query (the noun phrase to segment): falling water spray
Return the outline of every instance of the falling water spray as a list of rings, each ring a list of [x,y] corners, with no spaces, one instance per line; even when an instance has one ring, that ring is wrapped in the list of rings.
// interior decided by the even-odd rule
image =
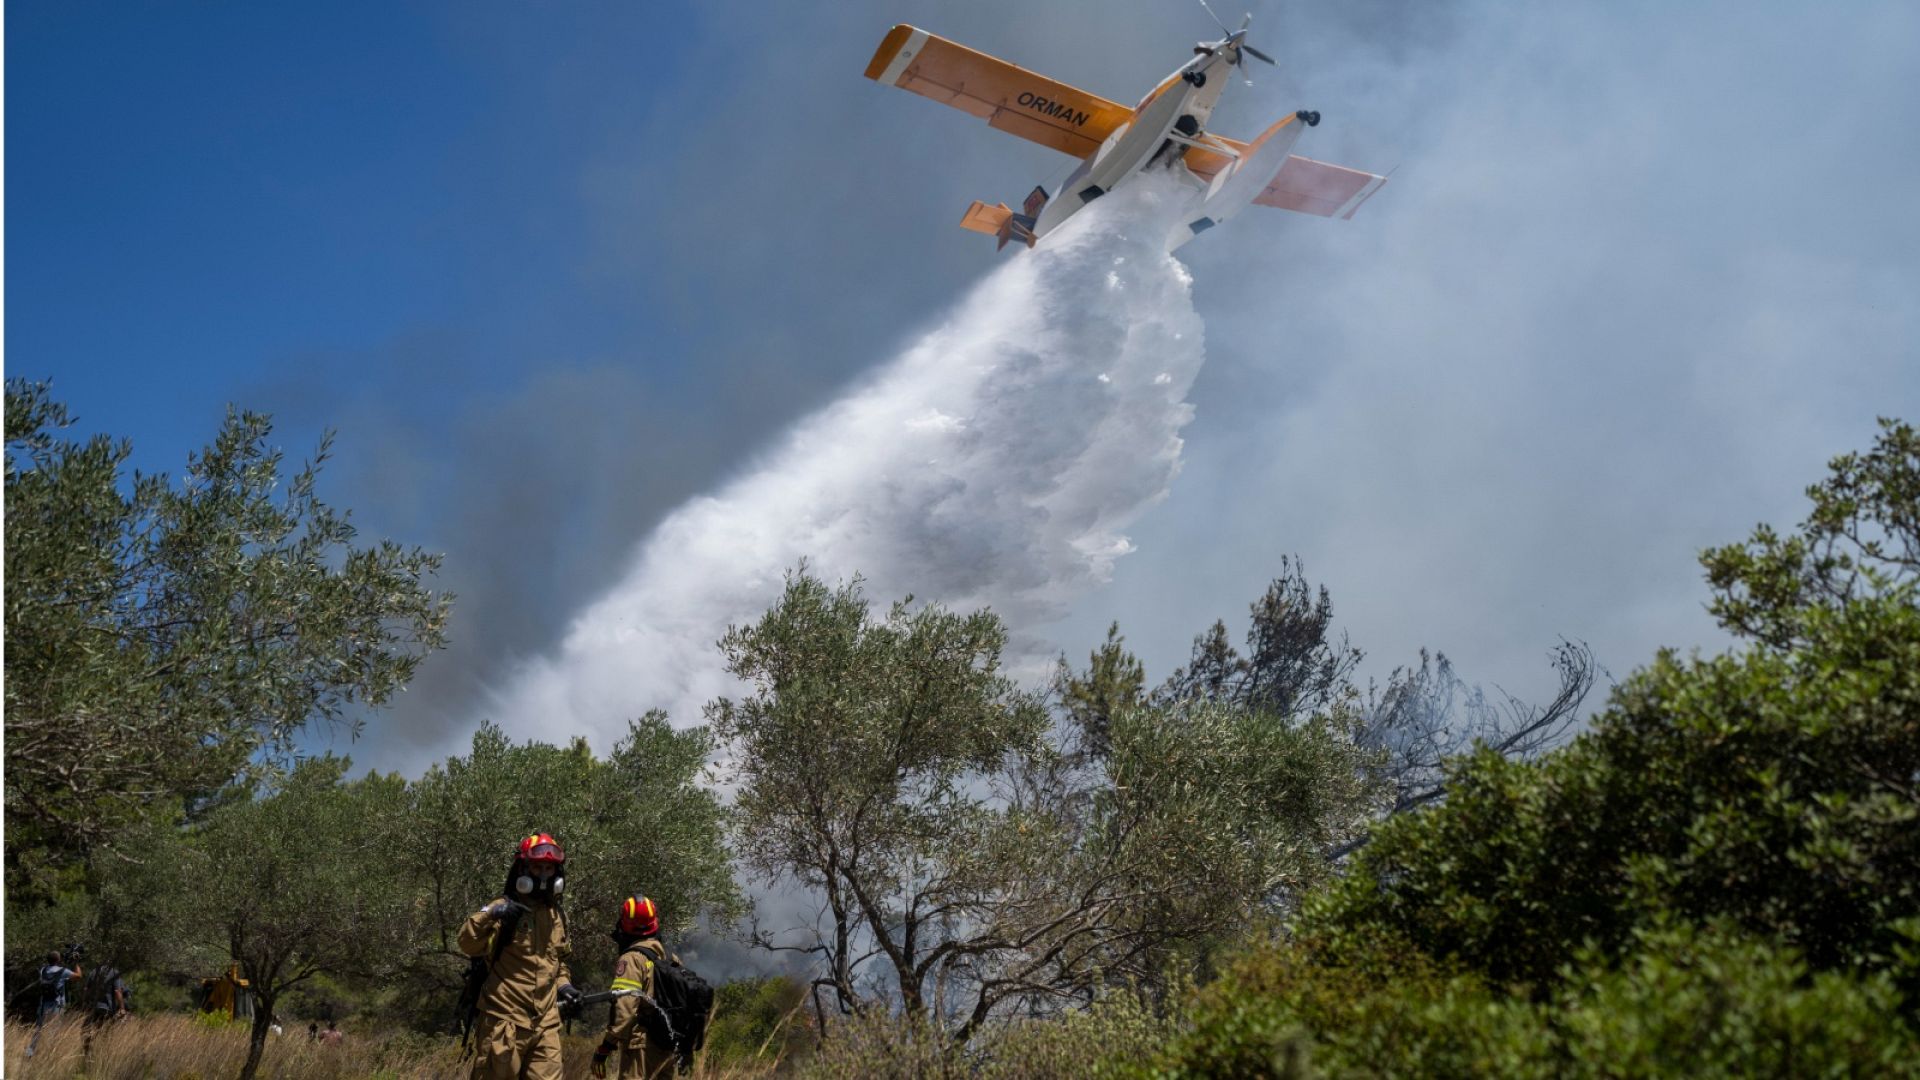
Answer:
[[[552,740],[583,732],[604,746],[624,732],[626,720],[659,706],[679,725],[699,722],[703,704],[735,689],[715,644],[729,626],[754,621],[778,595],[786,573],[802,561],[830,582],[860,574],[880,605],[909,594],[959,610],[991,606],[1012,632],[1014,671],[1034,674],[1049,651],[1039,628],[1065,614],[1076,597],[1109,579],[1116,561],[1133,549],[1124,529],[1167,492],[1180,466],[1180,430],[1193,413],[1184,398],[1203,360],[1203,337],[1185,268],[1162,248],[1179,193],[1171,177],[1146,177],[1089,207],[1032,252],[1013,254],[958,303],[945,320],[828,407],[800,423],[722,489],[683,504],[643,540],[625,576],[579,614],[555,650],[518,667],[491,696],[487,712],[512,734]]]

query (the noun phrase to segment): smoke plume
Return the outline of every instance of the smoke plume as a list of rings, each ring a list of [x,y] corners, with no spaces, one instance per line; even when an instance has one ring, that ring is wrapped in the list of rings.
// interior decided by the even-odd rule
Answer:
[[[714,644],[730,626],[751,621],[778,595],[785,573],[802,561],[831,581],[861,575],[879,605],[909,594],[959,609],[989,606],[1008,621],[1030,673],[1044,650],[1028,635],[1063,615],[1074,596],[1109,579],[1115,561],[1132,550],[1126,527],[1166,493],[1180,468],[1181,430],[1193,413],[1185,398],[1203,359],[1202,327],[1190,301],[1188,272],[1161,248],[1179,193],[1172,180],[1135,183],[1086,209],[1034,251],[1010,256],[956,306],[946,320],[828,408],[797,425],[743,475],[674,511],[641,543],[625,577],[582,611],[552,653],[521,665],[492,695],[489,713],[511,733],[554,740],[583,732],[602,744],[619,735],[627,718],[660,706],[679,724],[697,722],[704,703],[733,689]]]

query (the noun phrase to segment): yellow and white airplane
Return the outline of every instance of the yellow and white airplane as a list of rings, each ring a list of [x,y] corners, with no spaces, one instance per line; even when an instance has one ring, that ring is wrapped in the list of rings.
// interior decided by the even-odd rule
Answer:
[[[1194,58],[1164,79],[1133,110],[908,25],[896,25],[884,38],[866,70],[867,77],[947,103],[985,120],[993,127],[1082,159],[1054,199],[1042,186],[1030,192],[1020,212],[975,201],[962,219],[963,228],[996,236],[1002,249],[1011,238],[1031,246],[1079,209],[1136,175],[1159,167],[1188,180],[1193,204],[1168,237],[1169,252],[1252,203],[1345,220],[1384,183],[1385,177],[1289,154],[1304,128],[1318,124],[1319,113],[1303,109],[1279,121],[1249,143],[1211,134],[1206,125],[1233,72],[1248,55],[1270,64],[1274,61],[1246,42],[1247,24],[1214,42],[1196,44]]]

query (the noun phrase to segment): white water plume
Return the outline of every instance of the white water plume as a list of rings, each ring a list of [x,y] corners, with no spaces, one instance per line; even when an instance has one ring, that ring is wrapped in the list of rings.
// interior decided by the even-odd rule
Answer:
[[[1132,184],[1089,207],[1034,251],[1012,254],[959,303],[946,321],[837,402],[797,425],[771,452],[720,491],[682,505],[645,538],[626,577],[579,615],[555,653],[523,665],[493,698],[491,713],[510,733],[550,739],[580,732],[607,742],[649,707],[664,707],[677,724],[698,723],[704,703],[735,688],[714,645],[730,625],[753,621],[779,593],[785,573],[803,560],[830,582],[861,574],[878,609],[908,593],[961,611],[988,605],[1007,621],[1030,674],[1048,651],[1033,635],[1038,626],[1063,616],[1075,595],[1109,580],[1114,561],[1133,549],[1123,529],[1167,491],[1180,465],[1180,430],[1193,413],[1184,398],[1203,360],[1202,326],[1190,302],[1188,273],[1162,246],[1180,194],[1169,178]]]

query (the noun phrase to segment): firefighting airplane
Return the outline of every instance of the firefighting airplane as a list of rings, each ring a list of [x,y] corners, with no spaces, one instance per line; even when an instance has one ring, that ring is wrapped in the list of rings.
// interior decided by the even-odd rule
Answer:
[[[1384,183],[1385,177],[1289,154],[1304,128],[1318,125],[1319,113],[1303,109],[1280,120],[1249,144],[1209,133],[1207,123],[1234,70],[1248,55],[1272,65],[1274,61],[1245,41],[1250,14],[1239,29],[1214,42],[1196,44],[1194,58],[1163,80],[1133,110],[908,25],[897,25],[885,36],[864,74],[873,80],[913,91],[985,119],[991,126],[1082,159],[1054,199],[1039,185],[1028,196],[1020,212],[975,201],[960,222],[963,228],[996,236],[1002,249],[1013,238],[1030,247],[1081,208],[1135,175],[1160,167],[1189,181],[1193,205],[1168,236],[1169,252],[1252,203],[1345,220]]]

